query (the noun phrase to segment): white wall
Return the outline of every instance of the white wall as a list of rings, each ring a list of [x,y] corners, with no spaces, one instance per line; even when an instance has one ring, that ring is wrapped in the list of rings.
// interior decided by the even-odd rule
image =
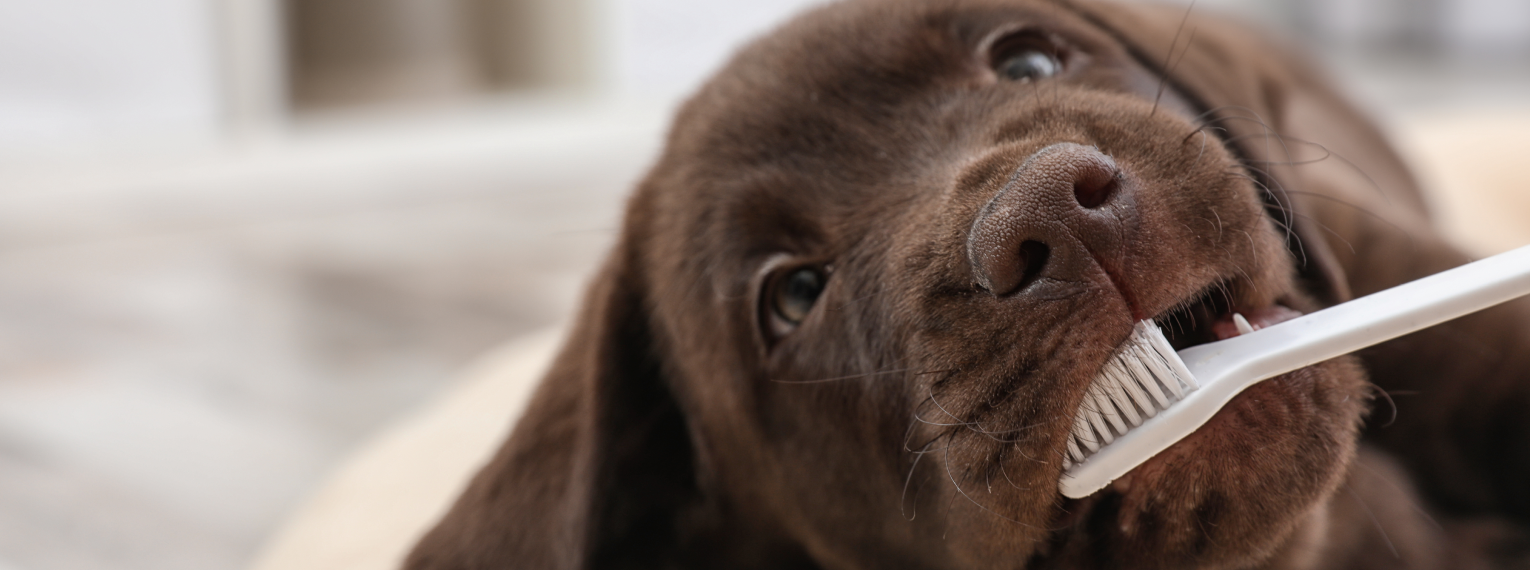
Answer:
[[[1517,52],[1522,54],[1530,50],[1530,0],[1455,0],[1447,3],[1444,27],[1449,34],[1451,47],[1470,55],[1493,57],[1503,55],[1507,52]]]
[[[681,95],[694,90],[705,78],[722,65],[736,49],[749,40],[764,33],[809,6],[822,4],[824,0],[763,0],[741,1],[697,0],[608,0],[615,41],[609,44],[615,83],[623,93],[631,95],[668,97]]]
[[[77,144],[90,141],[148,137],[206,136],[216,131],[220,112],[214,17],[206,0],[0,0],[0,151],[13,153],[42,146]]]
[[[266,22],[244,21],[270,19],[273,0],[0,0],[0,161],[30,150],[163,138],[212,137],[253,122],[281,120],[282,73],[279,60],[280,32]],[[600,85],[613,95],[666,100],[689,93],[740,45],[820,0],[758,0],[747,2],[721,2],[710,0],[594,0],[594,21],[603,55]]]
[[[0,0],[0,161],[40,148],[159,138],[216,137],[236,130],[280,123],[285,116],[280,52],[282,39],[272,7],[278,0]],[[588,0],[600,69],[595,74],[604,93],[668,101],[690,92],[740,45],[821,0]],[[1422,5],[1430,0],[1198,0],[1199,9],[1230,11],[1266,21],[1286,19],[1304,8],[1312,11],[1319,36],[1362,40],[1393,27],[1403,4]],[[1443,0],[1440,25],[1450,44],[1466,54],[1524,55],[1530,48],[1530,0]],[[556,3],[571,0],[526,0]]]

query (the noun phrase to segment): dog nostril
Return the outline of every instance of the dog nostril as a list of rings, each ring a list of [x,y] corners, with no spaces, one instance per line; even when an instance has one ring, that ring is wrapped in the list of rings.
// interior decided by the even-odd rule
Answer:
[[[1013,290],[1019,291],[1026,288],[1039,277],[1049,258],[1050,250],[1048,246],[1038,241],[1028,240],[1021,244],[1018,251],[1019,265],[1022,269],[1020,279]]]
[[[1074,195],[1077,201],[1083,208],[1090,209],[1097,208],[1107,200],[1116,190],[1119,183],[1117,172],[1114,167],[1100,161],[1100,164],[1088,164],[1078,175],[1073,187]]]
[[[1035,152],[1021,163],[1007,184],[980,209],[967,235],[966,252],[976,286],[994,295],[1002,297],[1030,288],[1044,272],[1064,281],[1082,279],[1079,275],[1069,274],[1088,262],[1074,257],[1118,232],[1107,231],[1115,216],[1096,215],[1090,211],[1125,199],[1112,197],[1117,193],[1128,194],[1131,188],[1113,159],[1095,147],[1066,142],[1051,145]],[[1051,245],[1060,246],[1058,264],[1048,267]]]

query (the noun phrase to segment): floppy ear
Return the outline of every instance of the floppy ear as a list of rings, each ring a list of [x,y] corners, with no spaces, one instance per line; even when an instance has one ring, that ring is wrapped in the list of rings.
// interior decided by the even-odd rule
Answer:
[[[570,336],[511,435],[443,518],[415,547],[404,565],[408,569],[513,568],[649,567],[671,555],[676,539],[675,513],[695,496],[694,461],[686,424],[660,373],[645,307],[642,280],[634,278],[634,248],[630,238],[618,246],[590,288]]]
[[[1221,138],[1263,188],[1267,212],[1279,224],[1291,230],[1288,243],[1307,291],[1326,304],[1336,304],[1352,297],[1347,278],[1307,200],[1301,199],[1303,180],[1296,168],[1300,161],[1292,156],[1288,109],[1293,91],[1319,89],[1326,105],[1348,108],[1337,96],[1326,91],[1302,64],[1274,55],[1287,50],[1277,50],[1244,27],[1220,21],[1205,25],[1204,19],[1182,7],[1137,5],[1064,0],[1080,13],[1115,36],[1144,65],[1164,78],[1165,88],[1175,90],[1205,114],[1199,122],[1212,128],[1204,129]],[[1347,123],[1342,127],[1381,140],[1380,135],[1355,113],[1339,119]]]

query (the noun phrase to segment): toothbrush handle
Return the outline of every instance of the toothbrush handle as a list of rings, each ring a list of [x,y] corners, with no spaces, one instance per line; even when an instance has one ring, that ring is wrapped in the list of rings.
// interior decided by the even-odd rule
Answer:
[[[1380,343],[1520,297],[1530,293],[1530,246],[1526,246],[1461,266],[1224,341],[1189,348],[1179,353],[1194,377],[1213,380],[1228,374],[1249,384]]]

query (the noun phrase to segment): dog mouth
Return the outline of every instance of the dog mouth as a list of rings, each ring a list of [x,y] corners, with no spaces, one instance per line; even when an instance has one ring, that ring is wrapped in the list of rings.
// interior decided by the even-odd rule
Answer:
[[[1236,292],[1240,289],[1237,282],[1221,281],[1210,285],[1194,296],[1152,319],[1162,332],[1174,351],[1179,352],[1191,347],[1231,338],[1296,318],[1304,314],[1277,301],[1255,302],[1240,299]],[[1131,473],[1119,477],[1118,490],[1130,487]]]
[[[1242,333],[1234,316],[1239,314],[1254,331],[1301,316],[1303,314],[1279,302],[1258,305],[1235,300],[1235,283],[1223,281],[1212,284],[1190,299],[1152,319],[1161,329],[1175,351],[1234,337]]]
[[[1227,339],[1297,317],[1300,313],[1274,301],[1251,301],[1235,293],[1243,289],[1235,282],[1216,282],[1147,322],[1152,325],[1136,324],[1131,336],[1121,344],[1092,380],[1080,408],[1076,411],[1068,445],[1068,459],[1063,462],[1067,469],[1136,428],[1144,419],[1156,416],[1158,411],[1171,409],[1190,392],[1197,389],[1197,379],[1168,351],[1181,352],[1190,347]]]
[[[1214,328],[1215,323],[1225,318],[1230,320],[1234,304],[1230,283],[1222,280],[1205,288],[1198,294],[1157,316],[1153,320],[1162,330],[1172,347],[1177,351],[1218,340]]]
[[[1222,281],[1208,286],[1194,296],[1151,319],[1157,326],[1174,351],[1179,352],[1195,346],[1228,339],[1302,316],[1299,312],[1277,301],[1268,301],[1261,303],[1239,300],[1236,283]],[[1076,424],[1072,437],[1078,438],[1078,426],[1093,426],[1105,439],[1104,444],[1109,445],[1112,440],[1101,422],[1089,419],[1088,423]],[[1137,468],[1116,478],[1113,488],[1118,491],[1129,490]],[[1106,377],[1096,377],[1093,382],[1105,382],[1109,385],[1115,385],[1120,381]],[[1171,391],[1177,396],[1181,388],[1170,384],[1162,384],[1165,393]],[[1071,457],[1079,460],[1081,451],[1070,443]],[[1183,387],[1188,390],[1195,390],[1195,379],[1185,378],[1188,382]],[[1152,416],[1154,411],[1146,406],[1139,406],[1141,413]],[[1117,433],[1124,434],[1121,423],[1117,420],[1114,424]],[[1138,415],[1129,413],[1133,427],[1137,424]],[[1135,332],[1132,340],[1126,344],[1139,342]],[[1103,406],[1107,406],[1095,394],[1096,402]]]

